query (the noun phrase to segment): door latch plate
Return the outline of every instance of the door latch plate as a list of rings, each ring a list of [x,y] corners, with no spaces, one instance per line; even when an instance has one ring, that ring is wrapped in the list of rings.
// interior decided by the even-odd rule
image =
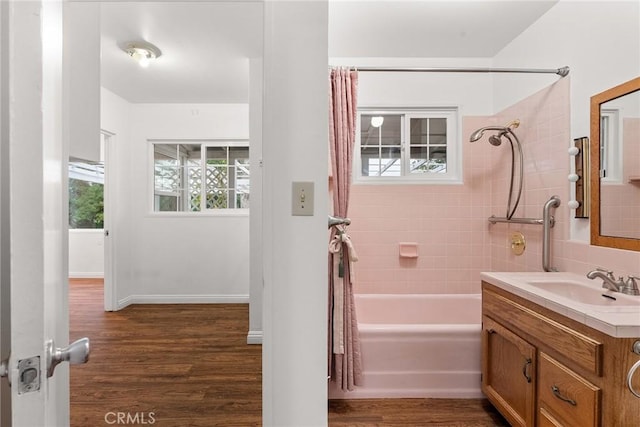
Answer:
[[[31,392],[39,391],[41,382],[40,379],[41,375],[40,368],[40,356],[36,356],[18,361],[18,394],[23,394]]]

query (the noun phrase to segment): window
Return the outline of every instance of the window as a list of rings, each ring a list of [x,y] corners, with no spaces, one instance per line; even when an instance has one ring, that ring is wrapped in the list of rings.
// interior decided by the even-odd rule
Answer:
[[[355,177],[358,182],[442,182],[457,183],[461,182],[460,164],[457,115],[457,109],[453,108],[414,110],[376,110],[362,109],[359,113],[356,153]]]
[[[601,173],[602,182],[607,183],[622,183],[622,160],[621,156],[622,150],[622,140],[619,136],[620,122],[620,111],[617,109],[601,109],[600,138]]]
[[[245,209],[249,207],[249,148],[246,141],[236,141],[221,143],[153,143],[153,207],[155,212],[202,212],[229,209]]]

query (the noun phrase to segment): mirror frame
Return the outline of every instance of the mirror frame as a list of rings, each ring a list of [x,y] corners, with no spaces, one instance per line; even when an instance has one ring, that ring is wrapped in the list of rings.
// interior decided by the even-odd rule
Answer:
[[[590,163],[591,204],[590,233],[591,245],[602,246],[613,248],[640,251],[640,239],[636,239],[621,237],[605,236],[600,234],[600,189],[601,185],[600,180],[600,108],[602,104],[633,92],[640,90],[640,76],[631,80],[611,88],[591,97],[590,108],[590,133],[591,145],[590,149],[591,165]]]

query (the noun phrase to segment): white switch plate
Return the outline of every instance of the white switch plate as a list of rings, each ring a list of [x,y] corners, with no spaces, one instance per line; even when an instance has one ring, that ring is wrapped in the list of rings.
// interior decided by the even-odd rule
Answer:
[[[312,216],[314,213],[314,182],[292,182],[292,216]]]

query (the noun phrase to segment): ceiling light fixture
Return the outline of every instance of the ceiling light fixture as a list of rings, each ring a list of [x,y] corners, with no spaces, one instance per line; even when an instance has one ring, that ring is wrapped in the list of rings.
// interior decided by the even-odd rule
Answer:
[[[371,125],[376,128],[377,128],[381,127],[384,121],[384,117],[382,116],[374,116],[372,117],[371,118]]]
[[[152,44],[145,41],[139,41],[135,42],[131,42],[127,43],[123,50],[130,56],[139,63],[140,66],[145,68],[149,66],[150,61],[155,59],[161,56],[161,51],[157,47]]]

